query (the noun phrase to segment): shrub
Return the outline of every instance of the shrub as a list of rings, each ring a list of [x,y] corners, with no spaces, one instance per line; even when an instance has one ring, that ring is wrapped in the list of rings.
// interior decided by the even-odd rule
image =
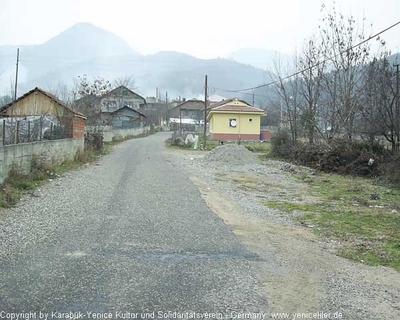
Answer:
[[[398,154],[389,161],[383,165],[382,165],[384,172],[385,170],[386,179],[391,183],[400,186],[400,154]]]
[[[102,133],[86,133],[85,136],[85,148],[90,149],[92,149],[100,151],[103,149],[103,142],[104,138]],[[113,136],[113,141],[118,141],[117,140],[117,137],[114,137]]]
[[[292,153],[293,143],[288,132],[286,131],[279,131],[277,134],[272,137],[271,141],[272,147],[271,152],[273,156],[288,158],[290,157]]]
[[[322,171],[332,173],[350,174],[360,176],[375,176],[381,174],[379,167],[381,156],[373,153],[369,151],[369,145],[357,142],[358,143],[351,143],[341,139],[331,140],[330,144],[315,144],[311,145],[307,144],[300,144],[295,147],[292,152],[294,161],[300,164],[307,165]],[[384,152],[383,148],[378,152]],[[370,158],[374,160],[372,164]]]
[[[74,159],[74,161],[82,163],[87,163],[92,161],[95,159],[95,155],[92,149],[88,148],[86,148],[83,150],[79,149],[76,153]]]

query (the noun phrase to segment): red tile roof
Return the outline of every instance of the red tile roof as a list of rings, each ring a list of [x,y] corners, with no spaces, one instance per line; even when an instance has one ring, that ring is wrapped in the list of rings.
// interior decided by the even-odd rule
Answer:
[[[256,108],[252,106],[248,103],[246,101],[234,98],[228,100],[224,100],[215,104],[212,104],[210,108],[211,110],[209,111],[224,111],[243,112],[265,112],[264,110]],[[241,105],[235,104],[233,103],[236,101],[243,103]]]
[[[217,107],[211,109],[211,113],[213,111],[223,111],[242,112],[255,112],[260,113],[260,112],[264,113],[265,111],[254,107],[248,106],[238,105],[234,105],[230,104],[232,105],[225,105]]]

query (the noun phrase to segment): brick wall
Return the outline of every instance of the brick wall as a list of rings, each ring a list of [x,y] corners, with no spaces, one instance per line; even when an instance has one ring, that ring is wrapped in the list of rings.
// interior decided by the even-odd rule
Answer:
[[[71,117],[73,118],[65,118],[61,119],[61,121],[65,126],[66,138],[75,138],[73,139],[79,138],[83,138],[85,134],[85,126],[86,122],[83,118],[76,116]]]
[[[266,141],[270,141],[273,136],[273,132],[269,130],[261,130],[260,133],[263,137],[263,140]]]
[[[72,138],[76,139],[77,138],[83,138],[85,134],[85,121],[83,118],[79,117],[73,117],[72,124]]]

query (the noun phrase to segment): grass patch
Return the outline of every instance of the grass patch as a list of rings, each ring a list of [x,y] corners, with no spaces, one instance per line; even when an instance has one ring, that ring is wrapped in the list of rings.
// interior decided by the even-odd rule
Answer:
[[[400,189],[375,185],[371,179],[355,178],[345,176],[325,174],[310,175],[304,173],[296,175],[296,179],[308,185],[308,193],[320,200],[318,204],[313,204],[302,202],[268,201],[263,203],[269,207],[289,212],[297,211],[304,213],[296,219],[306,225],[313,225],[315,232],[322,236],[337,240],[341,243],[338,254],[344,257],[374,265],[391,266],[400,272]]]
[[[207,150],[211,150],[220,145],[220,141],[211,140],[207,140],[206,143],[206,149],[204,149],[204,140],[202,135],[198,133],[199,137],[198,145],[197,150],[193,149],[194,144],[192,143],[188,143],[190,144],[182,146],[174,145],[172,143],[172,138],[168,138],[165,143],[167,148],[178,149],[187,150],[202,151]]]
[[[241,144],[251,151],[259,154],[263,157],[270,156],[271,146],[271,142],[251,141],[242,141]],[[182,146],[182,147],[171,144],[171,138],[166,140],[166,145],[168,148],[181,149],[193,149],[193,143],[186,146]],[[206,144],[206,150],[211,150],[220,145],[220,140],[215,140],[207,139]],[[198,148],[199,151],[204,151],[204,140],[202,134],[197,134],[199,135]],[[234,141],[230,143],[235,143]],[[229,144],[228,142],[224,144]]]
[[[206,143],[206,150],[211,150],[220,145],[220,142],[215,140],[207,140]],[[204,149],[204,140],[202,136],[200,139],[199,137],[199,146]]]
[[[268,142],[264,141],[264,142],[259,141],[255,141],[251,142],[247,141],[240,143],[243,145],[249,150],[256,153],[267,154],[268,154],[271,152],[272,146],[270,142]]]

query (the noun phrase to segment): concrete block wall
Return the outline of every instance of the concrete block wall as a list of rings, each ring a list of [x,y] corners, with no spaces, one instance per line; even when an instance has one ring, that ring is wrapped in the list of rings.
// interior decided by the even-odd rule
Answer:
[[[3,183],[7,177],[10,170],[13,165],[17,165],[22,169],[23,173],[28,174],[31,170],[31,165],[33,157],[37,156],[46,161],[54,160],[60,164],[64,161],[73,159],[78,150],[84,151],[84,138],[79,138],[77,139],[67,139],[44,141],[40,141],[10,145],[0,147],[0,183]]]
[[[148,126],[146,127],[137,128],[125,129],[117,129],[103,130],[104,142],[109,142],[113,140],[113,138],[119,139],[128,137],[129,136],[135,136],[146,133],[150,132],[150,128]]]

